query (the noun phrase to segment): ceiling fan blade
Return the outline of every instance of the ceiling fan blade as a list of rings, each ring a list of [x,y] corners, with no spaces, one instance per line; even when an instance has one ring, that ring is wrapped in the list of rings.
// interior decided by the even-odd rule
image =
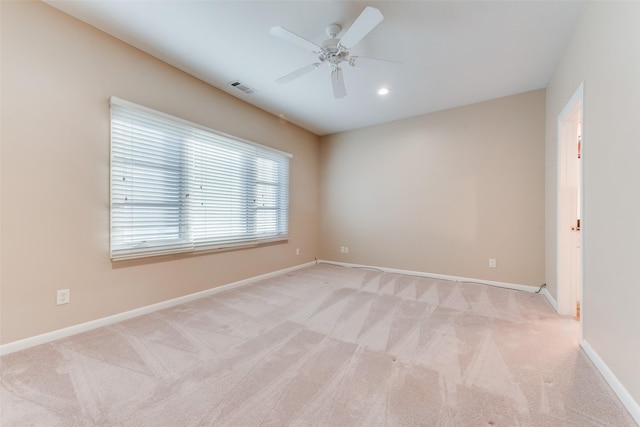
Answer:
[[[401,62],[397,61],[379,58],[368,57],[360,56],[349,56],[349,60],[348,62],[350,66],[356,66],[360,64],[360,63],[375,62],[384,62],[392,64],[401,64]]]
[[[338,45],[346,50],[350,49],[353,47],[382,21],[384,17],[378,9],[371,7],[366,7],[364,10],[343,36]]]
[[[337,67],[331,71],[331,80],[333,89],[334,97],[337,98],[342,98],[346,96],[346,90],[343,77],[341,68]]]
[[[322,48],[314,43],[280,26],[270,28],[270,34],[297,45],[305,49],[314,53],[319,54],[322,52]]]
[[[313,63],[292,72],[277,79],[276,82],[280,84],[284,84],[289,82],[302,76],[303,75],[308,73],[318,68],[322,63]]]

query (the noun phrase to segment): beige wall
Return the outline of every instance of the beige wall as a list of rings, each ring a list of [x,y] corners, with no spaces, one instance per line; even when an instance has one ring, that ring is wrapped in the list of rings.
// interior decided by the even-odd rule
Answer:
[[[589,4],[547,89],[546,116],[546,278],[553,296],[557,295],[556,267],[557,157],[556,125],[557,117],[580,84],[584,81],[584,201],[582,238],[584,277],[582,306],[584,339],[591,345],[635,400],[637,406],[640,401],[640,278],[640,222],[638,216],[640,209],[640,136],[638,121],[640,117],[640,2],[595,2]]]
[[[2,93],[1,226],[1,342],[6,343],[265,273],[311,261],[319,252],[319,192],[318,137],[255,108],[58,11],[40,2],[1,2],[1,89]],[[290,228],[290,243],[252,249],[120,266],[113,266],[109,259],[109,116],[108,99],[111,94],[185,119],[292,153]],[[71,304],[55,307],[55,291],[64,288],[71,290]],[[295,256],[296,247],[301,248],[302,256]]]
[[[544,122],[545,91],[540,90],[329,136],[321,138],[321,216],[322,232],[321,255],[322,259],[529,285],[540,286],[544,280]],[[488,258],[497,258],[497,268],[488,268]],[[349,246],[349,254],[340,254],[340,246]]]

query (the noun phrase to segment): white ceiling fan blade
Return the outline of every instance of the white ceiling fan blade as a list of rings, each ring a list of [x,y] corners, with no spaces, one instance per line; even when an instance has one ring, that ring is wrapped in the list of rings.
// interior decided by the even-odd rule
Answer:
[[[308,73],[318,68],[322,63],[313,63],[292,72],[277,79],[276,82],[280,84],[284,84],[289,82],[302,76],[303,75]]]
[[[280,26],[270,28],[270,32],[272,35],[288,41],[314,53],[318,54],[322,52],[322,48],[314,43]]]
[[[349,60],[348,62],[350,66],[356,66],[360,64],[360,63],[377,62],[384,62],[392,64],[401,64],[401,62],[397,61],[379,58],[368,57],[360,56],[349,56]]]
[[[341,39],[338,45],[347,50],[351,49],[354,46],[380,23],[384,18],[382,14],[378,9],[371,7],[366,7],[360,15],[347,31]]]
[[[338,66],[331,71],[331,80],[333,89],[334,97],[337,98],[342,98],[346,96],[346,90],[343,78],[342,71]]]

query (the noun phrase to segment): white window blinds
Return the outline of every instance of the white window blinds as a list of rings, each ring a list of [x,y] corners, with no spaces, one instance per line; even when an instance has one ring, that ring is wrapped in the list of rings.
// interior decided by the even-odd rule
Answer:
[[[199,250],[206,250],[288,239],[288,210],[289,154],[236,138],[112,97],[111,102],[111,258],[115,260]]]

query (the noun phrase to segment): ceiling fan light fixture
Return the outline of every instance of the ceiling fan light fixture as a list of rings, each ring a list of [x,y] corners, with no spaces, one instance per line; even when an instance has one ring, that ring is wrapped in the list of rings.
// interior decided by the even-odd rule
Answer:
[[[383,96],[387,95],[389,93],[389,89],[385,87],[382,87],[377,91],[378,95]]]

